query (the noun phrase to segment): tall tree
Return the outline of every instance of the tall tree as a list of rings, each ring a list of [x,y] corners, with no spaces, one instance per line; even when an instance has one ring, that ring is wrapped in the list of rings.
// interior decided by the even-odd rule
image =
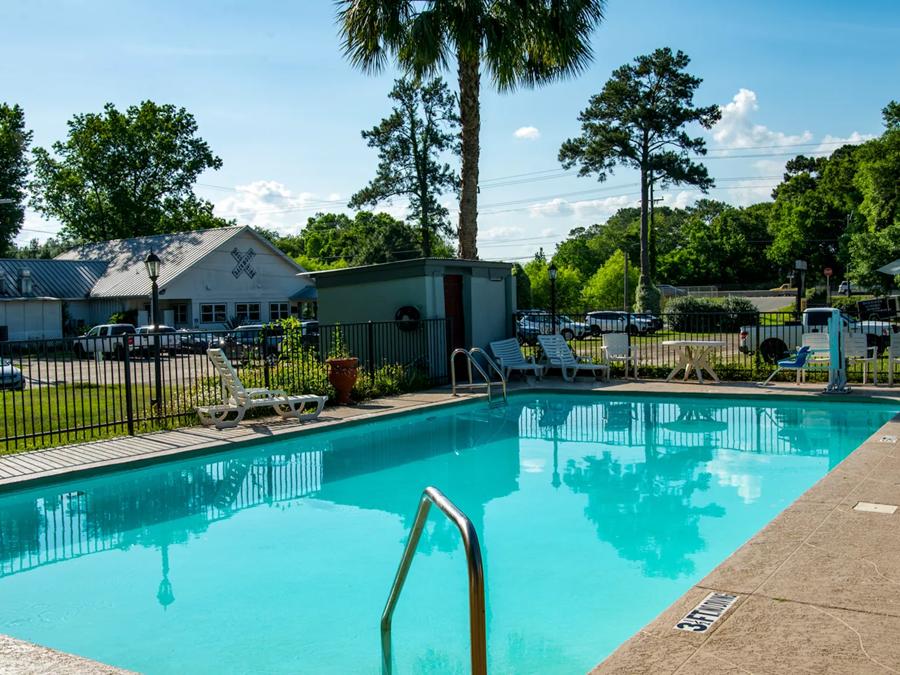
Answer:
[[[144,101],[121,112],[108,103],[101,114],[80,114],[68,122],[68,139],[52,144],[53,154],[42,148],[35,148],[34,206],[45,215],[63,221],[63,235],[79,240],[92,241],[165,233],[219,226],[229,223],[212,215],[212,204],[193,193],[194,182],[204,170],[221,168],[222,161],[197,134],[197,122],[184,108]]]
[[[24,223],[25,201],[29,163],[27,155],[33,132],[25,130],[24,112],[20,106],[1,103],[0,108],[0,257],[5,257],[13,247],[13,241]]]
[[[704,165],[693,161],[689,154],[706,154],[704,138],[689,136],[684,127],[692,122],[709,129],[721,118],[721,109],[715,105],[700,107],[694,105],[693,97],[702,80],[685,72],[691,60],[681,50],[675,53],[669,48],[661,48],[615,70],[601,92],[590,99],[588,107],[579,115],[583,134],[563,143],[558,157],[565,168],[579,167],[579,176],[594,175],[603,182],[618,164],[639,169],[641,188],[640,263],[641,271],[636,305],[642,310],[659,311],[659,291],[652,285],[648,217],[648,199],[651,181],[666,185],[690,184],[705,191],[714,184]]]
[[[365,187],[351,197],[349,207],[374,206],[383,201],[400,196],[409,198],[411,217],[420,225],[423,254],[427,257],[432,255],[431,239],[435,232],[451,233],[448,218],[449,212],[439,201],[440,194],[457,186],[458,176],[442,158],[442,153],[459,152],[458,131],[459,118],[455,99],[444,82],[437,77],[423,84],[408,77],[396,80],[389,97],[396,102],[391,114],[370,130],[361,132],[369,147],[378,148],[379,162],[375,178]]]
[[[447,69],[454,60],[458,74],[461,130],[461,153],[460,210],[458,228],[459,258],[477,259],[477,200],[480,147],[480,89],[482,68],[490,76],[496,89],[509,92],[519,86],[531,86],[573,75],[582,71],[593,58],[589,37],[603,17],[604,0],[481,0],[477,2],[456,0],[337,0],[345,53],[354,64],[367,71],[376,72],[382,70],[391,56],[403,70],[422,77]]]

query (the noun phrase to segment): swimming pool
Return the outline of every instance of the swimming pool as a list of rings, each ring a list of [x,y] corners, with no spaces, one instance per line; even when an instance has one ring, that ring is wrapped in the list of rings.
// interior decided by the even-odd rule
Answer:
[[[894,408],[874,404],[524,393],[513,396],[508,407],[489,409],[480,401],[287,438],[223,453],[0,495],[0,632],[145,673],[204,672],[376,673],[380,671],[379,620],[423,487],[435,484],[471,518],[480,534],[486,577],[489,669],[493,672],[578,673],[590,669],[731,553],[894,415]],[[468,672],[468,624],[464,554],[455,528],[433,508],[393,622],[395,672]]]

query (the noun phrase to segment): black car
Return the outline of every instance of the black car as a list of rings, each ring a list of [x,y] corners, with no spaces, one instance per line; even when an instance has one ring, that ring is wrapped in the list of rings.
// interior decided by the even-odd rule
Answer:
[[[254,324],[238,327],[224,336],[219,341],[221,347],[230,359],[246,359],[253,355],[259,355],[267,358],[276,356],[280,353],[282,342],[284,338],[284,331],[282,326],[277,324],[270,325]]]

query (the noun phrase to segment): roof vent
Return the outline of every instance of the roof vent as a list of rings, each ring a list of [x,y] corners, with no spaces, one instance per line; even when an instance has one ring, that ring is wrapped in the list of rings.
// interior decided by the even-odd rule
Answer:
[[[31,271],[27,269],[22,269],[20,273],[20,292],[22,296],[27,296],[32,294],[33,288],[33,281],[31,277]]]

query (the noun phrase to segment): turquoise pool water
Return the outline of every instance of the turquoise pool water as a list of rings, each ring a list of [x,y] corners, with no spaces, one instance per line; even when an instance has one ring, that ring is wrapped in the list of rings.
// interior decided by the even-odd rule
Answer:
[[[379,618],[423,487],[437,485],[473,520],[481,538],[486,574],[489,666],[496,673],[582,673],[592,667],[755,533],[892,416],[894,409],[870,404],[659,398],[525,394],[513,397],[508,408],[490,410],[481,402],[256,445],[240,450],[0,496],[0,632],[146,673],[380,673]],[[468,672],[467,603],[464,556],[456,530],[433,509],[394,620],[396,673]]]

